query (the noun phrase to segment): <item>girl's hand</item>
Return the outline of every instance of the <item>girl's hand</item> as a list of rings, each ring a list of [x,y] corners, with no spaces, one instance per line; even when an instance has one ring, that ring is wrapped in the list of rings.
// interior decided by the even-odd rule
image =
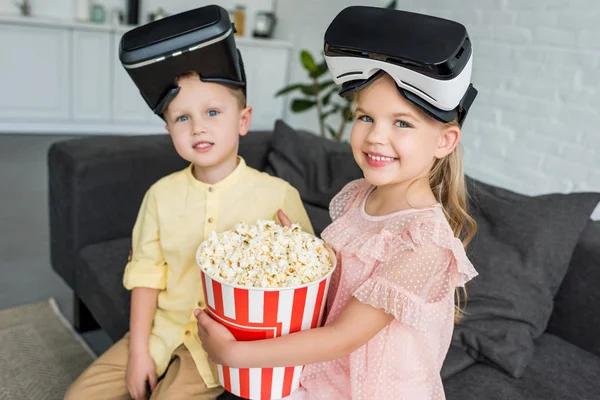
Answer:
[[[214,363],[227,366],[231,366],[235,365],[235,361],[237,340],[226,327],[214,320],[204,311],[197,309],[194,313],[198,321],[198,334],[204,349],[208,355],[209,359]]]
[[[147,381],[152,392],[154,390],[157,384],[157,378],[155,364],[148,351],[144,352],[136,353],[130,353],[128,363],[126,381],[129,393],[134,400],[138,400],[147,399]]]
[[[281,223],[281,225],[285,227],[285,226],[289,227],[293,224],[291,222],[284,212],[280,209],[277,212],[277,216]]]

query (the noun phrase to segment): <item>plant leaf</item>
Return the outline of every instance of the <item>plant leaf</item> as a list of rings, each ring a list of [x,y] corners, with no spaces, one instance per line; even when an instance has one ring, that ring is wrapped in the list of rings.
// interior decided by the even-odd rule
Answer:
[[[336,83],[332,80],[328,80],[328,81],[321,82],[319,85],[319,89],[320,91]]]
[[[288,86],[278,91],[275,95],[275,97],[282,95],[295,90],[300,89],[306,85],[300,84],[295,84]]]
[[[397,0],[392,0],[386,7],[386,8],[391,9],[396,9],[397,4]]]
[[[323,113],[321,117],[321,120],[324,120],[329,117],[329,116],[337,113],[337,110],[330,110],[328,111]]]
[[[314,76],[318,78],[327,72],[328,72],[328,67],[325,60],[316,66],[316,69],[314,73]]]
[[[307,110],[311,108],[316,105],[316,102],[312,100],[306,99],[294,99],[291,104],[291,108],[293,112],[302,112]]]
[[[316,96],[315,89],[313,85],[306,84],[308,85],[303,85],[300,89],[304,95],[311,96]],[[321,93],[323,89],[327,88],[329,86],[335,83],[332,81],[325,81],[327,82],[319,83],[318,86],[318,93]]]
[[[313,76],[317,69],[317,67],[313,57],[311,53],[307,50],[302,50],[301,53],[301,61],[304,68],[309,72],[311,76]]]
[[[339,89],[337,86],[335,87],[333,87],[329,92],[324,95],[322,101],[324,105],[330,104],[329,103],[332,95],[338,93]]]
[[[308,85],[302,85],[302,86],[301,90],[304,95],[311,96],[315,96],[315,94],[314,89],[312,85],[306,84]]]
[[[338,134],[337,133],[330,125],[327,125],[327,128],[329,132],[333,139],[337,139]]]
[[[332,105],[331,106],[338,112],[342,111],[344,107],[339,104],[335,102],[334,102],[330,104]]]

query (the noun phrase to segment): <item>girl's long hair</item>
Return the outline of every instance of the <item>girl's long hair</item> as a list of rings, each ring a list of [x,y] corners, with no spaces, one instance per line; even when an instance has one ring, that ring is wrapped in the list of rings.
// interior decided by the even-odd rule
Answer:
[[[468,195],[465,181],[463,161],[463,150],[460,142],[453,151],[445,157],[436,160],[429,174],[429,184],[438,202],[442,204],[445,215],[453,231],[455,236],[461,239],[465,248],[473,238],[477,230],[477,226],[476,222],[468,213]],[[466,304],[467,296],[466,289],[463,287],[461,291],[457,287],[455,291],[456,298],[454,320],[456,324],[461,320],[463,313],[463,308],[462,303]],[[446,124],[447,127],[454,126],[459,126],[456,120]]]

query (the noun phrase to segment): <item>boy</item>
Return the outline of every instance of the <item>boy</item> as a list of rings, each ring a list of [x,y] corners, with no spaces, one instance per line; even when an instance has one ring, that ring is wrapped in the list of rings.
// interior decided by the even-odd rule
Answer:
[[[246,106],[243,91],[216,83],[202,82],[194,71],[180,76],[177,81],[180,90],[162,114],[178,155],[190,162],[190,167],[163,178],[153,185],[145,195],[132,235],[132,254],[125,270],[124,286],[132,291],[130,332],[91,365],[69,389],[65,399],[92,399],[147,398],[147,385],[153,399],[213,399],[223,392],[198,338],[194,308],[204,308],[199,269],[195,263],[195,250],[211,231],[223,231],[231,229],[239,222],[255,223],[257,219],[275,219],[279,208],[308,232],[314,232],[297,191],[286,182],[248,167],[238,153],[239,137],[247,134],[250,124],[252,109]]]

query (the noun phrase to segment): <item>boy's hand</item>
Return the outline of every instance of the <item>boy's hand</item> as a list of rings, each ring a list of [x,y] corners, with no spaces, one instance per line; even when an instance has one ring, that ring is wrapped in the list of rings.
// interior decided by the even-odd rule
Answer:
[[[203,347],[207,354],[210,360],[214,363],[227,366],[231,366],[236,363],[232,358],[235,354],[235,345],[237,341],[231,333],[226,327],[214,320],[204,311],[197,309],[194,313],[198,321],[198,334]]]
[[[281,209],[280,208],[277,212],[277,216],[280,221],[282,226],[286,226],[288,227],[292,225],[292,223]]]
[[[129,393],[134,400],[142,400],[148,398],[147,389],[147,382],[152,392],[154,390],[157,384],[157,376],[154,362],[149,353],[147,352],[134,353],[130,353],[127,368],[127,378],[126,380]]]

